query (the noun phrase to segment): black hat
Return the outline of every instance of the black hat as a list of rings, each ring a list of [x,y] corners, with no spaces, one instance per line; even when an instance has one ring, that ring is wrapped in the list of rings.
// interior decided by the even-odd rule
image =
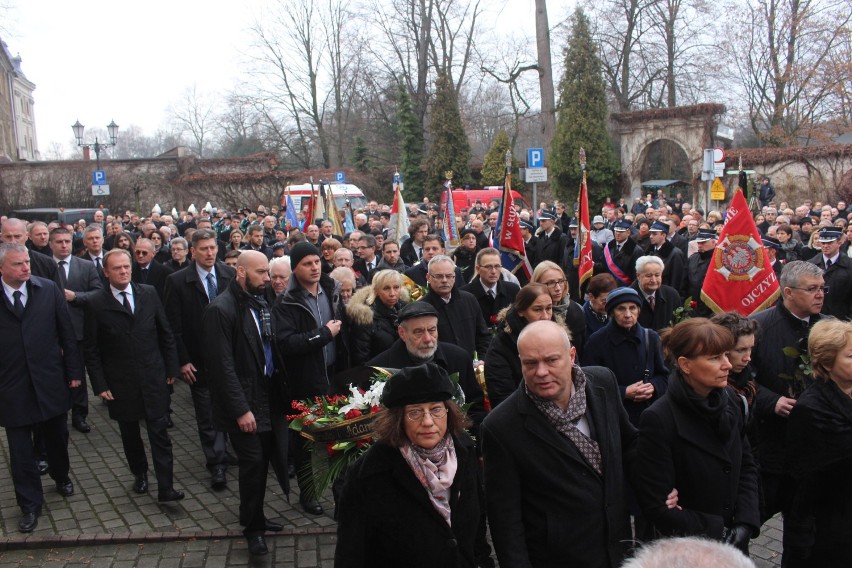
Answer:
[[[717,234],[713,230],[709,229],[700,229],[695,239],[693,239],[697,242],[704,242],[708,240],[714,240],[718,238]]]
[[[477,235],[476,231],[475,231],[471,228],[463,228],[459,233],[459,237],[462,238],[469,234],[473,234],[475,236]]]
[[[762,238],[763,244],[767,247],[772,248],[776,250],[781,250],[781,245],[780,241],[776,238],[769,236]]]
[[[819,231],[819,242],[832,242],[841,238],[842,237],[842,233],[840,229],[833,227],[825,227]]]
[[[627,220],[622,219],[617,221],[616,222],[613,227],[613,231],[618,232],[629,231],[633,226],[631,222]]]
[[[426,363],[418,366],[403,368],[392,376],[385,384],[382,392],[381,403],[388,408],[400,407],[411,404],[445,401],[451,399],[453,394],[453,385],[446,371],[434,363]]]
[[[273,251],[274,251],[286,248],[286,247],[285,243],[277,242],[276,242],[271,247]]]
[[[320,252],[316,246],[307,241],[300,241],[291,248],[290,255],[290,265],[294,270],[304,258],[312,255],[321,256]]]
[[[543,210],[539,215],[539,219],[544,220],[551,220],[555,221],[558,217],[554,213],[548,210]]]
[[[609,292],[605,306],[607,314],[617,306],[626,302],[633,302],[641,307],[642,303],[640,295],[633,288],[625,287],[621,287]]]
[[[408,304],[399,311],[396,322],[399,325],[409,319],[427,316],[432,316],[437,318],[439,314],[435,308],[428,302],[416,301]]]
[[[649,231],[658,231],[664,233],[668,235],[670,229],[669,225],[660,221],[655,221],[650,227]]]

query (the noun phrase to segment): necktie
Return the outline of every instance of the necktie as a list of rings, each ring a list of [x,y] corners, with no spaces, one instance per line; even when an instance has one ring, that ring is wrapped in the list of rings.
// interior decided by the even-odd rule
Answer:
[[[13,306],[13,310],[18,318],[22,318],[24,311],[24,307],[21,298],[22,294],[19,290],[13,291],[13,300],[14,298]]]
[[[649,297],[648,295],[648,302],[653,312],[654,309],[655,311],[655,297],[654,295],[650,295]]]
[[[67,263],[64,259],[58,262],[58,272],[60,281],[60,285],[61,285],[63,289],[67,288],[67,276],[65,267]]]
[[[418,259],[421,260],[422,260],[422,248],[418,249]]]
[[[129,301],[127,292],[123,291],[119,293],[122,295],[123,301],[122,303],[125,309],[131,314],[133,314],[133,310]]]
[[[148,268],[142,268],[141,271],[142,283],[147,283],[148,274],[149,270]]]
[[[213,301],[217,295],[217,291],[218,292],[216,283],[215,278],[211,272],[206,276],[207,286],[207,290],[209,301]]]
[[[372,272],[373,268],[373,262],[368,262],[367,265],[367,273]]]
[[[487,294],[492,300],[496,298],[494,291],[491,289],[490,288],[487,292]]]
[[[830,268],[832,265],[833,264],[831,260],[827,259],[825,265],[826,263],[826,270]]]
[[[100,272],[102,270],[101,261],[100,257],[96,257],[95,256],[94,261],[96,265],[96,269]]]

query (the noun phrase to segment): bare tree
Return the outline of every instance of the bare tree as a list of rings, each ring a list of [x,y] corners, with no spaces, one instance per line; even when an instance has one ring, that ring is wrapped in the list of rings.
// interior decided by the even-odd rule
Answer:
[[[187,133],[193,144],[193,150],[199,158],[204,158],[207,144],[210,140],[211,132],[215,124],[216,113],[215,109],[214,96],[199,93],[197,85],[193,83],[193,86],[186,89],[178,102],[172,105],[170,111],[171,117],[182,133]]]

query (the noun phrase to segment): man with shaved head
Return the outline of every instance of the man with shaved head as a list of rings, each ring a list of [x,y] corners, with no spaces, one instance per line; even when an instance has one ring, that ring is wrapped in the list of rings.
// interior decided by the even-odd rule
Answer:
[[[549,320],[527,324],[517,341],[522,370],[519,388],[485,418],[481,431],[485,469],[485,486],[492,540],[501,566],[578,566],[604,568],[619,566],[627,551],[631,533],[624,492],[624,466],[631,463],[638,436],[619,400],[616,378],[611,371],[602,367],[580,368],[575,362],[576,353],[564,327]]]
[[[276,421],[284,421],[287,410],[278,388],[282,380],[273,355],[275,327],[271,310],[275,297],[270,281],[268,258],[260,251],[244,250],[237,260],[235,279],[216,296],[202,315],[202,339],[207,348],[204,353],[212,404],[213,423],[216,430],[227,433],[239,460],[240,519],[251,556],[267,555],[268,550],[263,534],[267,531],[280,531],[282,526],[268,521],[263,510],[269,464],[276,449],[284,445],[276,442]]]
[[[7,243],[14,243],[26,245],[28,238],[27,225],[25,221],[15,218],[9,218],[2,222],[0,229],[0,242]],[[56,282],[56,264],[47,256],[43,254],[30,255],[31,274],[36,276],[49,279]]]

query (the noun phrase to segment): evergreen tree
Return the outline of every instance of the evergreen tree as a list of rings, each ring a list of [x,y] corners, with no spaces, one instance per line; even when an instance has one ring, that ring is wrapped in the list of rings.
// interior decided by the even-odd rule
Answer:
[[[617,175],[620,168],[607,128],[608,112],[601,64],[598,54],[599,50],[590,33],[589,21],[579,6],[572,17],[572,29],[571,38],[565,52],[565,71],[558,88],[557,123],[550,158],[551,178],[555,194],[562,200],[570,204],[576,201],[582,177],[579,162],[579,148],[585,148],[587,159],[587,176],[590,202],[595,205],[602,203],[605,196],[613,194]]]
[[[359,173],[367,173],[371,167],[371,163],[368,154],[368,150],[364,140],[359,134],[355,139],[355,144],[353,150],[352,162],[354,166]]]
[[[500,130],[495,137],[491,147],[485,155],[481,171],[482,185],[503,185],[505,178],[505,159],[506,151],[510,149],[510,143],[508,133],[504,130]]]
[[[425,186],[425,175],[422,168],[424,140],[422,126],[413,110],[411,99],[404,82],[399,82],[399,96],[397,116],[397,121],[401,138],[401,157],[400,170],[404,186],[404,199],[407,203],[419,201],[424,194]]]
[[[435,96],[431,111],[430,133],[431,143],[427,160],[427,180],[426,195],[434,196],[446,179],[445,172],[451,170],[453,174],[453,186],[460,186],[470,181],[469,163],[471,158],[471,151],[468,139],[461,122],[457,96],[452,85],[445,74],[440,73],[437,80]]]

